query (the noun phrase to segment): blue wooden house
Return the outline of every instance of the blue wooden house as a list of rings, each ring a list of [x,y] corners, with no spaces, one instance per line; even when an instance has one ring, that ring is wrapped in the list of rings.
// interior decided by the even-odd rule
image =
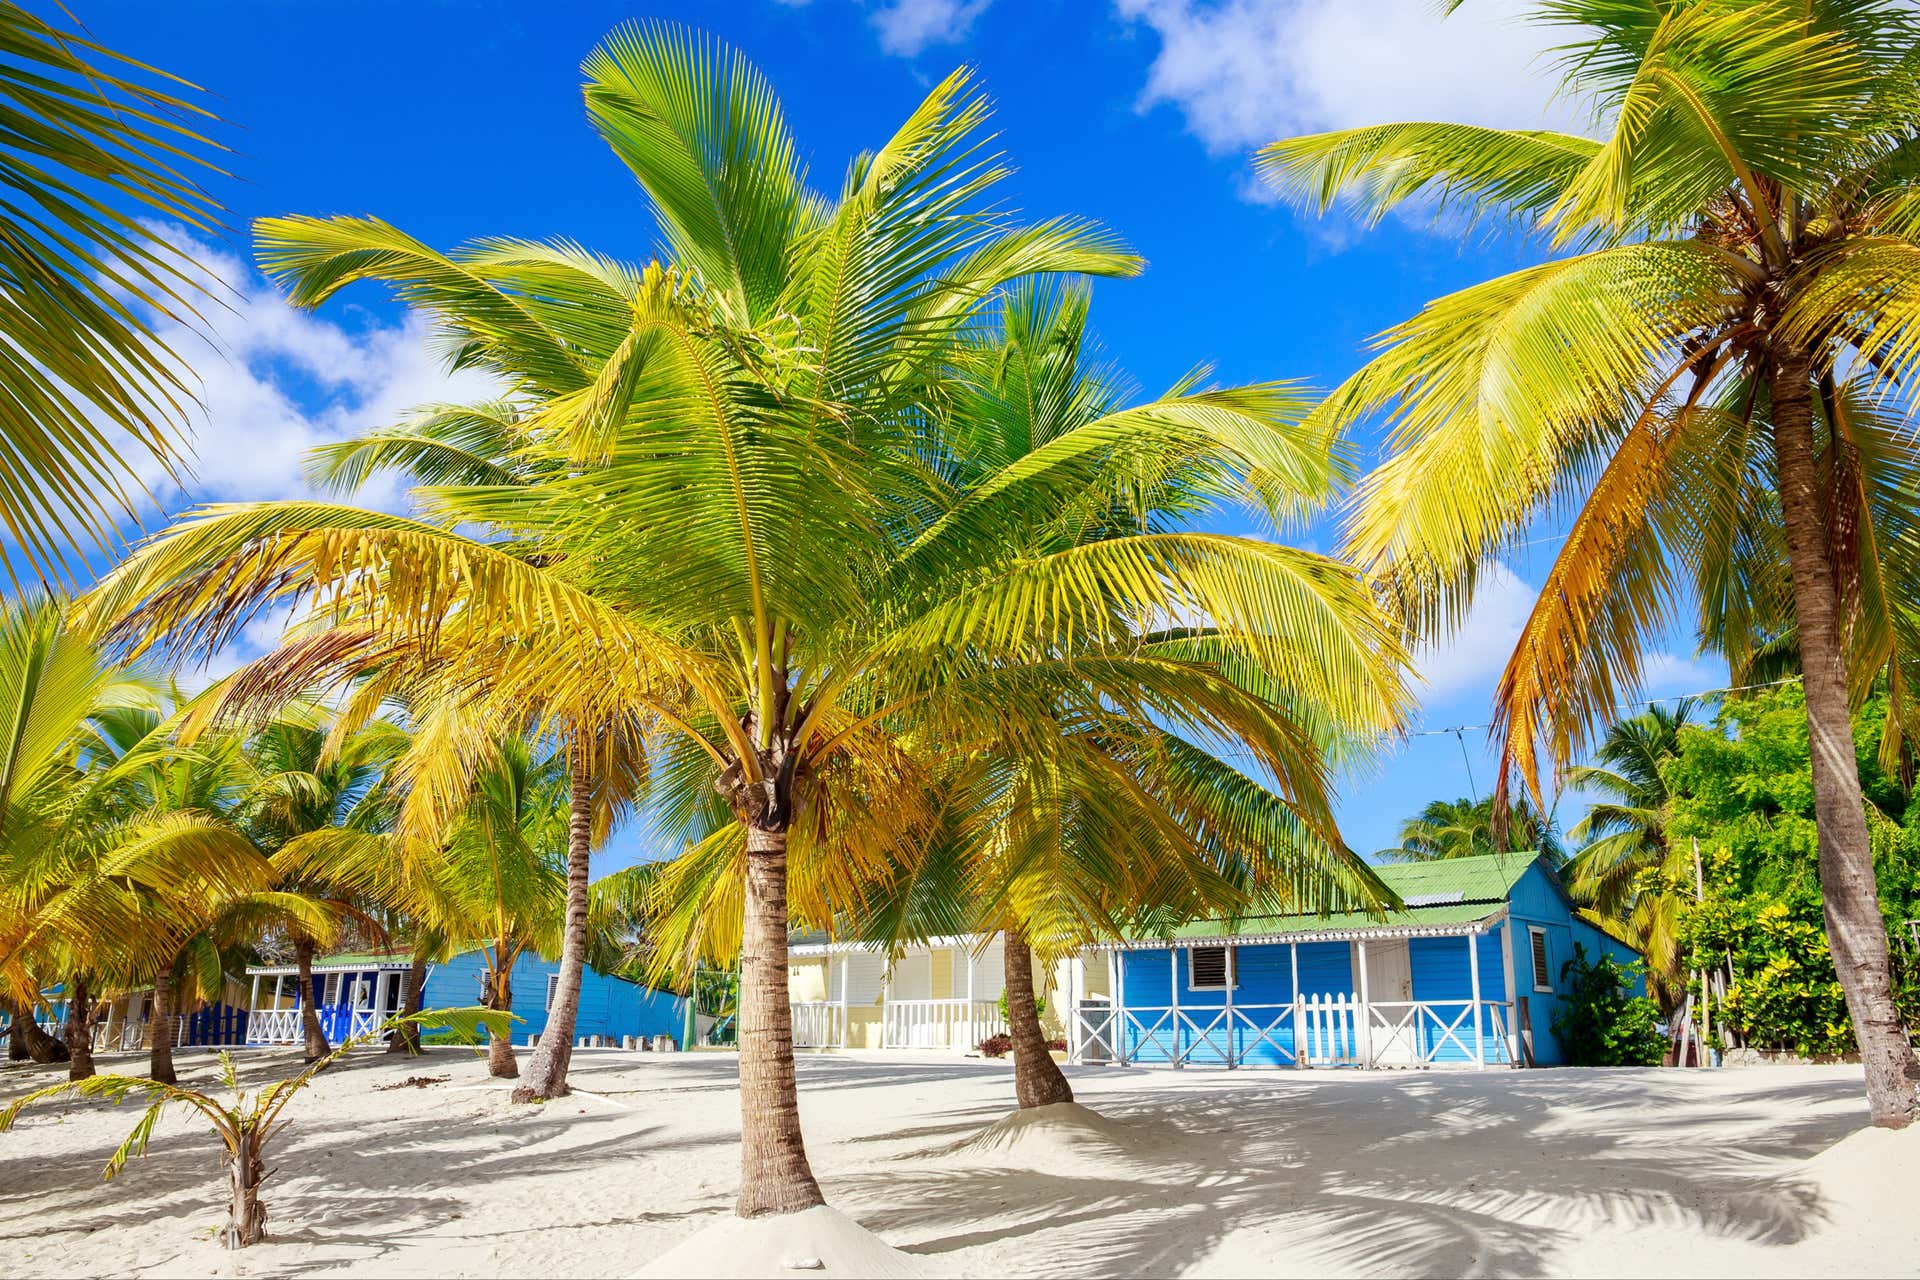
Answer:
[[[247,1026],[247,1044],[300,1044],[302,994],[314,1001],[324,1030],[332,1043],[372,1030],[403,1007],[411,958],[405,953],[349,953],[316,958],[312,964],[313,990],[303,994],[293,965],[251,966],[251,1013]],[[681,1036],[685,999],[589,968],[585,969],[574,1035],[619,1045],[628,1037]],[[558,981],[558,962],[524,952],[514,965],[511,981],[514,1039],[524,1042],[544,1032]],[[474,949],[429,967],[422,997],[422,1008],[470,1008],[480,1004],[487,959],[484,951]]]
[[[1380,866],[1377,870],[1406,905],[1383,918],[1361,914],[1265,916],[1195,922],[1166,937],[1126,939],[1100,945],[1082,963],[1090,970],[1105,962],[1105,982],[1082,982],[1082,992],[1104,985],[1105,994],[1080,996],[1070,1030],[1075,1060],[1092,1062],[1412,1068],[1442,1065],[1560,1064],[1565,1057],[1550,1028],[1568,982],[1564,970],[1579,946],[1591,960],[1605,954],[1627,963],[1639,954],[1581,918],[1558,879],[1537,855],[1521,853]]]

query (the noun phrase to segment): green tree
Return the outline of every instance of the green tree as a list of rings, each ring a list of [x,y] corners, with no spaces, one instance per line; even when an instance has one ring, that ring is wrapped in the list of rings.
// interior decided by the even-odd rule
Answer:
[[[349,733],[335,735],[317,715],[297,709],[270,721],[247,738],[243,754],[250,776],[234,808],[235,819],[273,863],[273,890],[320,904],[329,916],[360,922],[373,937],[385,936],[378,912],[403,909],[407,902],[393,873],[395,853],[383,836],[393,822],[396,799],[387,773],[408,746],[408,734],[391,721],[375,721]],[[330,1047],[318,1015],[311,968],[317,947],[329,940],[296,917],[286,922],[298,972],[305,1056],[311,1062],[326,1056]]]
[[[1405,861],[1427,861],[1500,852],[1538,852],[1557,868],[1565,861],[1564,847],[1550,819],[1543,819],[1525,798],[1515,799],[1502,830],[1492,798],[1464,799],[1432,801],[1415,816],[1402,822],[1399,845],[1379,852],[1379,856]]]
[[[1809,1054],[1851,1052],[1857,1042],[1826,934],[1818,866],[1818,824],[1803,692],[1792,684],[1726,701],[1713,726],[1683,729],[1678,751],[1663,771],[1671,791],[1664,826],[1677,851],[1649,887],[1674,899],[1683,969],[1725,972],[1726,1003],[1716,1017],[1748,1044]],[[1911,805],[1899,778],[1882,772],[1878,752],[1890,701],[1884,693],[1873,696],[1854,716],[1853,733],[1879,887],[1879,910],[1892,928],[1920,913],[1920,808]],[[1705,872],[1706,901],[1696,907],[1690,844],[1698,840]],[[1915,1011],[1911,981],[1895,990],[1904,1013]]]
[[[1696,722],[1701,704],[1689,697],[1671,706],[1652,704],[1646,712],[1611,724],[1591,763],[1568,770],[1568,786],[1600,796],[1567,834],[1579,848],[1568,865],[1568,889],[1586,909],[1619,926],[1647,959],[1649,981],[1669,1008],[1686,979],[1677,939],[1678,915],[1685,899],[1662,886],[1689,878],[1690,852],[1670,847],[1665,821],[1673,794],[1666,775],[1667,765],[1679,752],[1681,731]]]
[[[1879,607],[1880,557],[1899,548],[1872,521],[1892,509],[1869,496],[1879,479],[1911,477],[1915,456],[1898,416],[1854,411],[1900,393],[1914,360],[1920,262],[1909,156],[1919,73],[1914,12],[1893,0],[1541,0],[1535,16],[1567,28],[1562,91],[1603,123],[1600,137],[1427,123],[1376,126],[1280,141],[1261,152],[1264,174],[1287,195],[1323,207],[1347,195],[1371,218],[1417,197],[1472,216],[1510,217],[1572,252],[1439,300],[1383,337],[1381,352],[1326,400],[1321,422],[1344,428],[1380,411],[1392,417],[1390,457],[1362,483],[1345,541],[1356,562],[1394,577],[1403,613],[1424,633],[1462,617],[1481,571],[1546,508],[1571,508],[1573,520],[1495,695],[1504,789],[1517,772],[1538,801],[1540,756],[1564,769],[1596,726],[1640,683],[1647,640],[1662,635],[1689,591],[1701,602],[1703,635],[1739,634],[1729,615],[1767,604],[1743,595],[1741,536],[1767,502],[1776,513],[1790,607],[1816,740],[1845,744],[1850,706],[1865,693],[1900,609]],[[1862,1049],[1874,1122],[1898,1128],[1915,1119],[1920,1066],[1897,1012],[1853,753],[1841,748],[1815,757],[1824,911]]]

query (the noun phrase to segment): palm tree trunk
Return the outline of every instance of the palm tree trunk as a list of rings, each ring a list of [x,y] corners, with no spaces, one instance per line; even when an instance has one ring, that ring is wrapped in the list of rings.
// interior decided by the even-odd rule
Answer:
[[[33,1006],[6,1002],[3,1006],[13,1021],[9,1037],[16,1036],[25,1047],[28,1058],[37,1063],[46,1064],[67,1060],[68,1055],[66,1047],[62,1040],[48,1034],[36,1020]]]
[[[259,1189],[266,1172],[257,1134],[249,1130],[239,1134],[237,1149],[229,1156],[230,1192],[230,1216],[221,1238],[226,1249],[240,1249],[259,1242],[265,1235],[266,1210],[259,1199]]]
[[[327,1055],[331,1047],[320,1021],[313,983],[312,967],[314,944],[310,938],[301,937],[295,940],[295,949],[304,1040],[303,1057],[305,1062],[312,1063]]]
[[[31,1060],[32,1055],[27,1042],[25,1031],[25,1024],[17,1014],[10,1017],[8,1033],[8,1056],[10,1061],[17,1062]]]
[[[1904,1128],[1920,1116],[1920,1067],[1894,1001],[1886,930],[1880,910],[1852,731],[1839,592],[1824,501],[1814,458],[1810,359],[1804,352],[1786,351],[1774,356],[1770,388],[1776,461],[1793,591],[1811,745],[1819,852],[1818,865],[1829,943],[1864,1064],[1871,1119],[1881,1127]]]
[[[513,1101],[526,1102],[564,1097],[569,1091],[567,1077],[574,1040],[588,935],[592,780],[584,750],[574,751],[569,838],[569,864],[563,944],[552,1009],[521,1086],[513,1091]]]
[[[415,955],[411,963],[401,1011],[402,1018],[411,1018],[420,1012],[428,963],[423,956]],[[416,1022],[403,1022],[389,1038],[387,1052],[417,1056],[420,1052],[420,1028]]]
[[[489,1033],[488,1068],[492,1077],[509,1079],[518,1077],[519,1070],[509,1031],[504,1034]],[[507,961],[493,973],[485,1007],[502,1012],[511,1012],[511,961]],[[501,945],[495,955],[507,955],[506,947]]]
[[[83,978],[74,978],[69,985],[66,1019],[64,1029],[69,1065],[69,1079],[75,1081],[91,1078],[95,1073],[92,1050],[91,1001],[87,981]]]
[[[788,975],[787,830],[765,831],[749,826],[742,943],[740,1013],[740,1081],[742,1118],[742,1182],[736,1212],[743,1218],[799,1212],[825,1203],[807,1159],[798,1110]]]
[[[148,1042],[150,1049],[150,1078],[159,1083],[176,1084],[177,1078],[172,1053],[172,966],[162,967],[155,977],[148,1029]]]
[[[1004,934],[1005,995],[1011,1036],[1017,1104],[1022,1109],[1072,1102],[1073,1092],[1058,1064],[1052,1059],[1039,1019],[1032,973],[1032,953],[1018,928],[1008,928]]]

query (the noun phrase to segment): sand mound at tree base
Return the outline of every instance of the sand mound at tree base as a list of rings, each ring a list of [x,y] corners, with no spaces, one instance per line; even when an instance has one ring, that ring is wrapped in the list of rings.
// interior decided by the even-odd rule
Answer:
[[[802,1212],[751,1219],[725,1216],[654,1260],[638,1273],[640,1277],[741,1278],[775,1277],[796,1280],[814,1276],[893,1278],[921,1278],[933,1275],[919,1260],[892,1247],[841,1212],[823,1205]]]
[[[1069,1102],[1013,1111],[970,1138],[928,1154],[953,1163],[1029,1170],[1069,1177],[1111,1178],[1119,1170],[1148,1176],[1180,1162],[1180,1136],[1154,1124],[1130,1123],[1109,1118],[1077,1103]]]

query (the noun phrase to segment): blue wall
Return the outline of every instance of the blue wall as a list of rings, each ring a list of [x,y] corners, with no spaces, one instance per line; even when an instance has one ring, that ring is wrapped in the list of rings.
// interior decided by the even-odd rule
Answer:
[[[1186,1052],[1185,1061],[1197,1064],[1224,1064],[1228,1041],[1224,991],[1194,989],[1189,985],[1188,948],[1177,949],[1180,1010],[1197,1021],[1198,1027],[1183,1025],[1176,1040],[1173,1019],[1157,1012],[1168,1007],[1174,978],[1165,949],[1119,952],[1127,1008],[1156,1011],[1138,1014],[1138,1025],[1128,1024],[1126,1041],[1129,1058],[1143,1062],[1170,1061],[1177,1053]],[[1295,1050],[1293,1020],[1278,1005],[1292,1005],[1295,995],[1289,944],[1241,946],[1236,949],[1237,984],[1234,991],[1233,1047],[1235,1060],[1260,1065],[1287,1065]],[[1298,952],[1300,990],[1308,995],[1344,993],[1353,989],[1350,947],[1344,942],[1300,943]]]
[[[682,998],[600,973],[589,966],[584,972],[575,1036],[672,1035],[677,1041],[682,1033]],[[547,975],[558,973],[558,962],[523,953],[512,968],[511,984],[514,1042],[524,1045],[528,1036],[544,1033],[547,1020],[545,1005]],[[487,966],[486,953],[477,949],[431,968],[423,993],[423,1005],[428,1008],[471,1008],[479,1003],[481,977]]]

